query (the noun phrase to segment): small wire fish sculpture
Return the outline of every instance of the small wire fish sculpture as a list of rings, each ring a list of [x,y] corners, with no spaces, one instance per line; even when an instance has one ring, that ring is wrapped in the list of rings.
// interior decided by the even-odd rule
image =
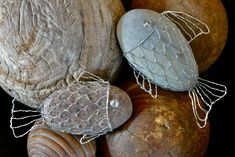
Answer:
[[[176,91],[188,91],[197,125],[201,128],[205,127],[207,122],[209,112],[212,108],[212,105],[226,95],[227,91],[226,86],[203,79],[199,77],[198,67],[191,49],[189,43],[200,35],[210,33],[209,29],[206,24],[192,16],[182,12],[174,11],[167,11],[160,13],[160,14],[154,11],[146,9],[134,9],[123,15],[118,24],[117,29],[117,35],[119,43],[125,57],[133,69],[136,80],[139,85],[142,89],[150,94],[153,98],[157,98],[157,85],[165,89]],[[204,108],[200,103],[199,96],[206,106]],[[203,112],[203,117],[199,113]]]
[[[132,105],[131,101],[129,97],[125,92],[118,88],[114,86],[110,85],[108,81],[105,81],[98,77],[84,70],[79,77],[80,79],[74,84],[70,85],[63,89],[58,90],[52,93],[44,102],[41,107],[41,111],[31,110],[16,110],[14,100],[13,101],[12,116],[10,122],[10,127],[12,130],[15,137],[18,138],[28,134],[29,131],[36,128],[45,123],[51,128],[55,130],[71,134],[82,135],[84,136],[80,139],[80,143],[84,144],[98,137],[99,136],[111,131],[121,125],[129,119],[132,113]],[[43,122],[33,126],[33,127],[21,134],[17,135],[16,132],[17,129],[21,129],[39,120],[40,118]],[[24,120],[23,124],[19,125],[17,122]],[[26,114],[27,113],[29,114],[23,117],[22,114]],[[28,120],[28,123],[24,123]]]

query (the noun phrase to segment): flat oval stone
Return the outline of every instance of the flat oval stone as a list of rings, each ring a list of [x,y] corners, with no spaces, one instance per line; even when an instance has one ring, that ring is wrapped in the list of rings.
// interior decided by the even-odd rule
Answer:
[[[198,68],[191,49],[189,44],[177,26],[170,20],[165,16],[156,12],[150,10],[144,9],[135,9],[126,13],[120,20],[117,27],[117,34],[120,45],[124,54],[130,65],[144,76],[148,78],[151,82],[160,87],[176,91],[186,91],[192,89],[196,83],[198,79]]]
[[[56,130],[72,134],[83,135],[90,135],[94,136],[105,133],[120,126],[129,119],[132,113],[132,104],[130,99],[128,95],[122,90],[114,86],[109,86],[105,83],[93,82],[80,82],[69,86],[63,89],[56,91],[49,96],[44,103],[41,112],[42,112],[42,116],[45,121],[47,125]],[[73,91],[75,87],[78,91]],[[82,90],[86,92],[78,92]]]

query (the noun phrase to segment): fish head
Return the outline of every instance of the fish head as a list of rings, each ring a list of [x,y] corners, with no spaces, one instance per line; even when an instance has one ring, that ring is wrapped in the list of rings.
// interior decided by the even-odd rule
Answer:
[[[160,16],[160,14],[154,11],[145,9],[133,9],[122,16],[122,17],[119,21],[117,27],[117,37],[121,48],[124,54],[132,50],[139,45],[150,36],[153,32],[159,20]]]
[[[109,121],[112,128],[113,129],[117,128],[127,121],[130,117],[133,111],[132,104],[131,100],[128,94],[119,88],[114,86],[111,86],[110,89],[109,98],[108,111]]]

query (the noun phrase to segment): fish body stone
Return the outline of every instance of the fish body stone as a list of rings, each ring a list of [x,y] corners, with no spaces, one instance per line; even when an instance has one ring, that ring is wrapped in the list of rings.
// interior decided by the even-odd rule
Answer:
[[[56,91],[49,96],[46,100],[43,105],[42,111],[42,116],[47,125],[52,128],[66,133],[82,135],[97,136],[113,130],[121,125],[128,120],[132,113],[132,106],[131,101],[129,97],[125,92],[118,88],[114,86],[107,86],[107,83],[93,82],[90,81],[86,82],[80,81],[80,82],[60,90]]]
[[[126,13],[120,20],[117,27],[117,35],[120,46],[126,58],[133,69],[136,80],[139,85],[144,91],[149,93],[153,98],[157,98],[157,86],[174,91],[188,91],[188,93],[192,103],[192,108],[197,124],[200,128],[206,127],[208,116],[213,104],[225,96],[227,92],[226,86],[214,82],[199,78],[198,69],[192,50],[189,44],[192,41],[200,35],[207,34],[211,31],[206,24],[198,19],[186,13],[177,11],[165,11],[160,14],[154,11],[145,9],[135,9]],[[199,97],[204,102],[205,107],[200,103]],[[200,116],[199,112],[201,112],[205,115]]]
[[[189,43],[185,38],[178,27],[169,19],[165,15],[157,13],[157,12],[145,9],[135,9],[126,13],[120,20],[117,27],[117,36],[124,55],[132,67],[156,85],[166,89],[177,91],[186,91],[190,90],[194,87],[197,82],[198,78],[198,68],[191,49]]]

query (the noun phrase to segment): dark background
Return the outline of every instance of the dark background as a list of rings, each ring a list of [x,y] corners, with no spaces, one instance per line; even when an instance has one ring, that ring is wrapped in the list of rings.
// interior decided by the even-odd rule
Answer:
[[[213,109],[210,114],[209,118],[211,126],[210,140],[206,157],[223,156],[233,156],[234,152],[235,131],[234,127],[235,121],[234,123],[235,118],[234,117],[235,113],[233,100],[235,99],[234,90],[234,79],[232,79],[232,75],[234,75],[235,70],[234,59],[232,56],[233,51],[235,51],[235,27],[234,23],[235,19],[235,0],[222,0],[227,11],[229,22],[229,30],[228,39],[224,51],[221,55],[219,59],[212,65],[208,71],[208,79],[225,85],[228,87],[228,94],[222,100],[215,104]],[[0,105],[2,106],[0,110],[0,157],[17,157],[15,156],[27,157],[27,141],[26,143],[27,137],[16,139],[14,138],[10,129],[9,124],[11,105],[12,98],[5,93],[1,88],[0,90]]]
[[[235,112],[233,99],[235,98],[234,92],[235,92],[233,75],[235,71],[234,60],[232,54],[235,49],[235,27],[234,23],[235,19],[235,0],[222,0],[223,3],[227,12],[229,24],[229,30],[227,42],[225,46],[224,50],[219,59],[210,68],[208,72],[209,80],[214,80],[215,82],[219,82],[226,85],[228,89],[228,94],[222,100],[215,104],[213,109],[209,117],[211,126],[211,130],[210,141],[207,152],[206,157],[223,156],[223,157],[230,156],[234,156],[234,149],[231,143],[233,143],[235,139],[235,127],[233,126],[235,118],[234,119]]]

